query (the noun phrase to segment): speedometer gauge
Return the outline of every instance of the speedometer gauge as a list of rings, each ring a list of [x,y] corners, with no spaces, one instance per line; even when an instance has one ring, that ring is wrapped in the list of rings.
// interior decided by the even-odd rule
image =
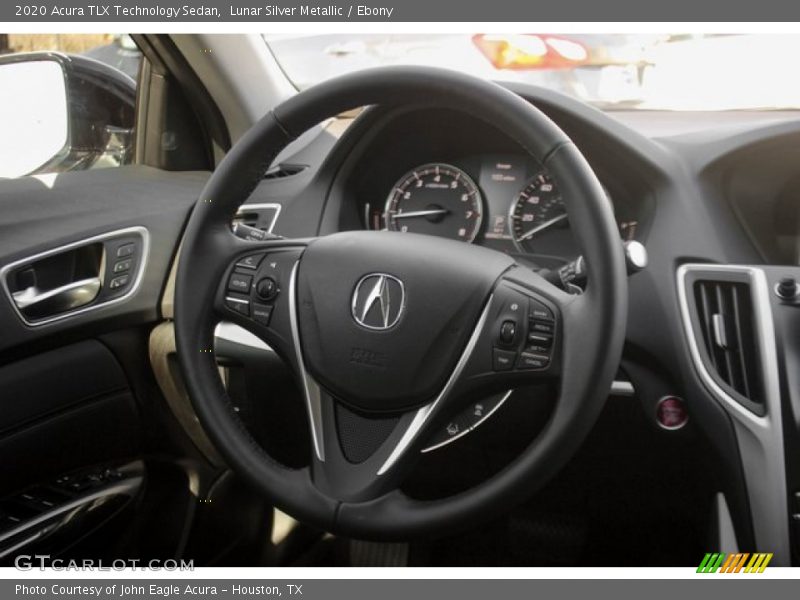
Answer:
[[[433,163],[420,166],[405,174],[394,186],[387,199],[384,214],[385,227],[390,230],[441,236],[471,243],[480,231],[483,203],[479,189],[468,175],[459,168],[447,164]]]
[[[530,179],[517,196],[510,210],[510,220],[511,234],[515,243],[520,251],[530,251],[531,247],[530,243],[537,235],[550,228],[566,223],[567,215],[559,191],[555,183],[547,173],[541,172]]]

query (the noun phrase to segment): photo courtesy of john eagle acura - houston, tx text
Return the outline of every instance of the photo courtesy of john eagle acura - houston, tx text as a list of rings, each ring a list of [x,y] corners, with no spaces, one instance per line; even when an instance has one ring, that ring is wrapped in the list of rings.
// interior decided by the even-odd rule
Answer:
[[[755,577],[800,564],[800,78],[791,58],[800,55],[800,35],[788,33],[549,33],[530,22],[522,33],[410,30],[329,27],[322,21],[285,29],[272,17],[356,16],[395,20],[403,8],[365,5],[220,5],[111,5],[112,16],[79,33],[24,33],[19,23],[0,35],[0,564],[22,574],[86,564],[183,572],[202,567],[675,567],[693,578]],[[184,9],[250,17],[248,33],[119,32],[117,10],[181,20]],[[279,595],[304,582],[274,580]]]

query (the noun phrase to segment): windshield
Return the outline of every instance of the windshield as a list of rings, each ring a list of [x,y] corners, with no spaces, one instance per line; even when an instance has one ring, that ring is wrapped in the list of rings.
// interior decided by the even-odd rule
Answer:
[[[702,111],[721,110],[800,108],[800,76],[791,66],[800,52],[800,35],[761,35],[501,34],[332,34],[328,35],[264,35],[265,40],[289,78],[299,90],[334,76],[370,67],[390,65],[425,65],[456,69],[489,79],[530,83],[565,93],[603,109],[698,110]]]

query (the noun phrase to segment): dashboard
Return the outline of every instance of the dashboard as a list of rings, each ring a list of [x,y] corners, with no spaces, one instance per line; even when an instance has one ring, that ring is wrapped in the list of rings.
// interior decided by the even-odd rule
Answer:
[[[344,228],[398,231],[440,236],[488,247],[522,258],[538,267],[554,268],[573,259],[581,253],[571,232],[558,181],[514,140],[503,135],[488,123],[464,114],[429,108],[392,116],[357,146],[353,154],[358,155],[358,168],[345,168],[341,175],[347,198],[355,197],[358,223],[344,223]],[[609,173],[602,181],[616,214],[622,240],[638,240],[642,234],[640,222],[647,217],[643,193],[634,193]]]

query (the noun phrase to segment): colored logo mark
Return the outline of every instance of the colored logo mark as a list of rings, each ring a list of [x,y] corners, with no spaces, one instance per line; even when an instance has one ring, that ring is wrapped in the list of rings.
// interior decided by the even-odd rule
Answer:
[[[734,553],[730,554],[722,553],[706,553],[696,572],[699,573],[763,573],[766,568],[773,557],[773,553]]]

